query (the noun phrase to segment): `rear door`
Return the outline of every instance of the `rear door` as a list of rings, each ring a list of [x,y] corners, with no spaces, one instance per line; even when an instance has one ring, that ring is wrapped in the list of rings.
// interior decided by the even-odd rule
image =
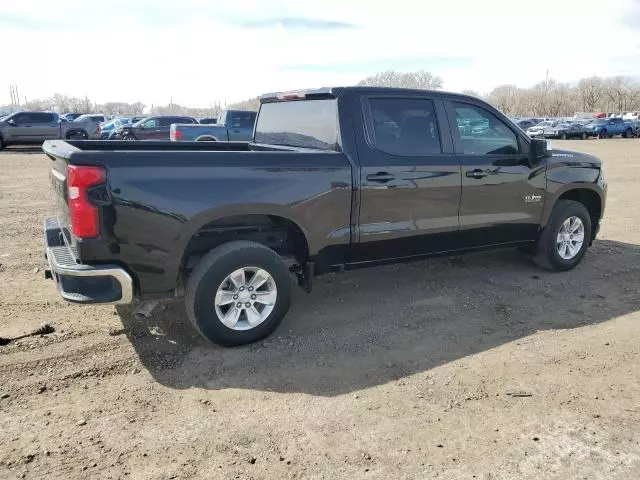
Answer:
[[[358,155],[361,166],[361,184],[359,222],[359,242],[352,255],[354,263],[405,257],[456,249],[456,238],[459,228],[458,214],[461,190],[461,170],[458,158],[454,155],[452,142],[442,101],[438,95],[402,96],[367,95],[360,98],[365,130],[356,129],[356,135],[363,136],[358,142]]]
[[[227,125],[228,135],[228,139],[231,141],[249,141],[252,136],[256,116],[256,112],[231,112],[230,118],[231,122],[231,125]]]
[[[33,127],[33,133],[35,137],[33,141],[41,141],[59,138],[60,126],[55,114],[46,112],[35,112],[30,114],[34,118]]]
[[[465,100],[445,100],[457,156],[462,168],[462,194],[460,208],[460,224],[461,240],[466,248],[537,239],[544,200],[546,183],[544,164],[530,167],[528,157],[528,143],[523,135],[483,104]],[[465,128],[469,123],[474,125],[473,129]]]

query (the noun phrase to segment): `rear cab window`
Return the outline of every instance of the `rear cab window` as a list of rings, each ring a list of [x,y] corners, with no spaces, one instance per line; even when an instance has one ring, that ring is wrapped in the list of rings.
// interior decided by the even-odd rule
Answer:
[[[338,113],[337,98],[325,99],[299,100],[263,103],[258,114],[255,130],[255,143],[336,151],[338,142]]]

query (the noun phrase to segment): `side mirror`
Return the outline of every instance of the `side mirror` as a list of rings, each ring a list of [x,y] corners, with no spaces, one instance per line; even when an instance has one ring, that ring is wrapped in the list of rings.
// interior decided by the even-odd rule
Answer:
[[[551,149],[550,145],[548,141],[544,139],[533,138],[530,143],[529,159],[532,165],[536,164],[541,160],[551,155]]]
[[[6,122],[10,125],[15,127],[17,125],[15,121],[16,120],[10,119]]]

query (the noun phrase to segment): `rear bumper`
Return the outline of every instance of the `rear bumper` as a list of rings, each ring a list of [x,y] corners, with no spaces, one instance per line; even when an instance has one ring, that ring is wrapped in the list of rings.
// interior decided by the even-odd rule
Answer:
[[[66,243],[57,218],[49,218],[44,221],[45,256],[49,264],[49,269],[44,275],[56,281],[59,292],[65,300],[76,303],[89,304],[125,304],[132,303],[134,295],[133,279],[127,271],[116,265],[90,265],[78,263],[72,250]]]

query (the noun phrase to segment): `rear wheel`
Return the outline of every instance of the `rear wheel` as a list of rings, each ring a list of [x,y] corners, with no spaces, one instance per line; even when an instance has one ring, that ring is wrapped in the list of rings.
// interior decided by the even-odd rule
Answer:
[[[562,271],[574,268],[582,259],[591,241],[591,218],[587,209],[584,204],[570,200],[559,200],[554,207],[549,220],[538,241],[534,261],[543,268],[554,271]]]
[[[630,138],[632,135],[632,130],[630,129],[626,129],[622,136],[625,138]]]
[[[88,139],[88,135],[83,131],[72,131],[67,134],[67,139],[70,140],[86,140]]]
[[[292,284],[288,268],[280,256],[272,250],[258,243],[246,241],[234,241],[222,245],[214,249],[204,256],[193,271],[187,282],[185,300],[186,309],[190,320],[204,338],[214,343],[225,346],[237,346],[257,341],[271,334],[280,323],[290,307]]]
[[[560,136],[561,141],[562,140],[566,140],[568,138],[566,133],[564,132],[562,132]]]

